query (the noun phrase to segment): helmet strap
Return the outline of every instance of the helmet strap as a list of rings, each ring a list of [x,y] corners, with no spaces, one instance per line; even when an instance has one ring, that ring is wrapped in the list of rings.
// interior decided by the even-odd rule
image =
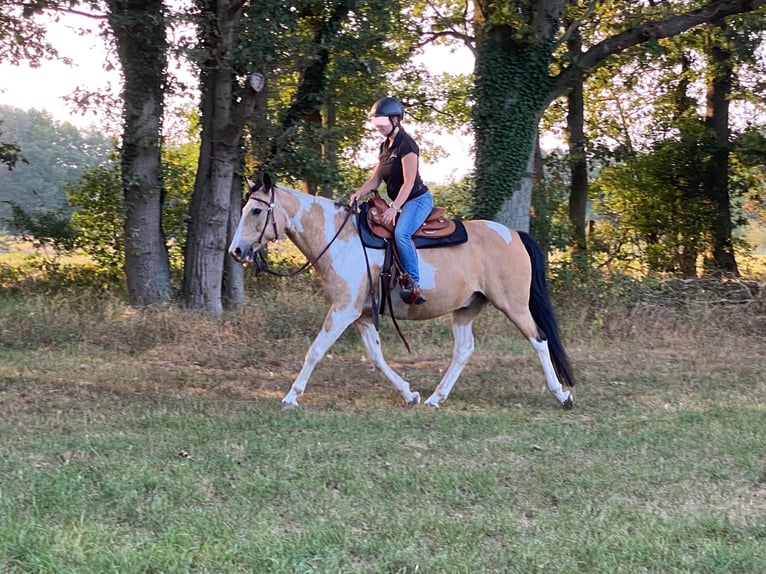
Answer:
[[[395,123],[393,119],[392,120],[393,116],[389,116],[389,121],[391,125],[391,129],[387,135],[385,136],[388,138],[392,136],[396,130],[398,126],[398,123]]]

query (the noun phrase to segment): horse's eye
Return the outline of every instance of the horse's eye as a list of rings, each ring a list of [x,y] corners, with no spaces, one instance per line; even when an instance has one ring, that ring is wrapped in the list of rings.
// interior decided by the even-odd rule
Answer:
[[[252,213],[254,214],[252,215],[258,216],[262,211],[262,209],[260,208],[254,208]]]

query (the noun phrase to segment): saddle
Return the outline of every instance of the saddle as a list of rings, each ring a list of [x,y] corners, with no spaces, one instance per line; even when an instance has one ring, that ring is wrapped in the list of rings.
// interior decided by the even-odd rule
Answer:
[[[455,221],[444,217],[446,209],[442,207],[434,207],[424,222],[413,235],[414,237],[440,238],[449,236],[456,231],[456,225]],[[374,195],[368,202],[369,207],[367,211],[367,222],[370,229],[375,236],[385,239],[391,239],[394,235],[394,230],[393,225],[387,224],[382,221],[383,214],[389,206],[385,200],[378,195]]]
[[[389,314],[400,337],[409,353],[410,346],[398,326],[392,306],[391,293],[398,287],[404,289],[410,281],[410,276],[403,269],[395,249],[393,227],[382,222],[383,212],[389,207],[386,201],[376,193],[371,199],[360,206],[358,226],[363,248],[384,249],[384,259],[379,280],[380,284],[380,308],[378,309],[373,294],[373,315],[376,328],[377,328],[377,314]],[[441,207],[435,207],[415,234],[413,234],[413,240],[416,248],[431,248],[458,245],[467,241],[467,233],[463,222],[459,220],[449,220],[444,217],[446,209]]]

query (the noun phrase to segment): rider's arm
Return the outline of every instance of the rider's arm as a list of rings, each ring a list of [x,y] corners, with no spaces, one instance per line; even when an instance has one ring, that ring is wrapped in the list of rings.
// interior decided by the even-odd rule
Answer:
[[[382,180],[382,179],[379,173],[380,169],[380,162],[378,162],[375,167],[371,176],[350,198],[350,204],[377,190]]]
[[[403,183],[392,206],[399,212],[409,197],[414,185],[418,170],[418,153],[411,152],[402,157],[402,161]]]

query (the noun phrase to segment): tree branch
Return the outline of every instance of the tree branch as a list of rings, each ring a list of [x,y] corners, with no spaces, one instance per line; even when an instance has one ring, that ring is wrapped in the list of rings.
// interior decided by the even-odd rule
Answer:
[[[454,38],[462,41],[469,50],[476,56],[475,47],[475,38],[470,35],[462,33],[452,29],[444,30],[445,31],[431,32],[427,33],[425,40],[416,44],[414,48],[418,49],[422,48],[432,43],[439,38]]]
[[[548,104],[564,93],[578,73],[587,72],[604,62],[608,57],[649,40],[674,36],[698,25],[729,16],[752,11],[766,5],[766,0],[715,0],[701,8],[659,21],[642,24],[615,35],[595,45],[581,55],[573,65],[566,68],[555,78],[553,88],[548,99]]]

